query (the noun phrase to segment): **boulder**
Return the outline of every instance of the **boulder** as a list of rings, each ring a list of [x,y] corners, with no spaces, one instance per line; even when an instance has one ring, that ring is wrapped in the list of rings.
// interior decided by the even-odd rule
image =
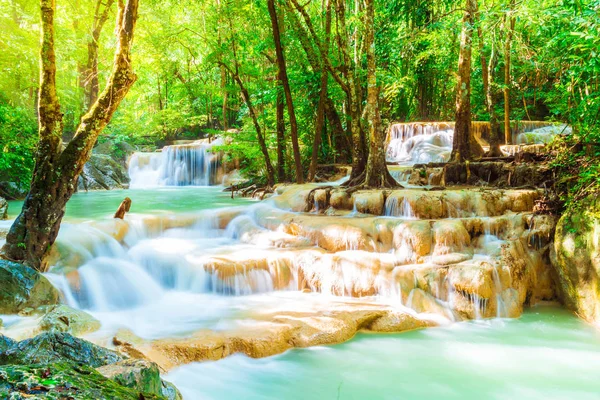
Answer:
[[[0,335],[0,353],[2,353],[17,343],[16,341],[6,336],[2,335]]]
[[[0,260],[0,314],[15,314],[27,308],[34,309],[44,305],[48,305],[57,304],[59,300],[59,293],[49,280],[35,270],[22,264],[12,262],[4,260]]]
[[[101,325],[99,321],[92,316],[83,311],[74,309],[66,305],[59,305],[50,309],[48,313],[44,316],[40,322],[40,328],[43,330],[53,332],[67,332],[72,334],[78,336],[97,331]]]
[[[116,363],[96,368],[102,375],[118,383],[123,386],[135,389],[144,392],[158,394],[161,392],[162,388],[160,377],[160,372],[157,364],[146,360],[127,359]]]
[[[114,160],[111,156],[102,154],[93,154],[85,165],[78,182],[78,190],[108,190],[128,187],[129,181],[128,173],[124,166],[118,162]]]
[[[584,319],[594,323],[600,322],[600,217],[592,207],[587,210],[563,215],[558,222],[554,239],[554,248],[552,254],[552,263],[557,275],[558,291],[565,305],[570,309],[574,311]]]
[[[5,399],[68,399],[137,400],[141,399],[150,400],[166,399],[166,396],[149,393],[143,393],[138,390],[119,385],[118,383],[106,378],[92,368],[86,365],[81,365],[65,362],[55,362],[57,363],[30,365],[0,365],[0,398]]]
[[[157,364],[150,361],[135,359],[128,359],[116,363],[97,368],[98,372],[107,378],[118,383],[120,385],[144,393],[148,393],[163,396],[170,400],[178,400],[183,398],[175,386],[168,382],[161,380],[159,368]]]
[[[361,213],[377,215],[383,215],[384,210],[384,206],[385,200],[383,191],[371,190],[373,191],[362,191],[354,193],[352,196],[356,210]]]
[[[61,333],[51,332],[49,333],[43,333],[33,338],[21,341],[13,345],[0,355],[0,364],[17,364],[21,365],[38,364],[47,364],[61,362],[71,362],[88,366],[95,368],[123,360],[123,356],[115,352],[96,345],[85,340],[74,337],[67,333]]]

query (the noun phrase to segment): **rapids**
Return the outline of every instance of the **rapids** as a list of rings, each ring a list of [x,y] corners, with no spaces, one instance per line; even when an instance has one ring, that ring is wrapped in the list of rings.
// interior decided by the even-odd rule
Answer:
[[[451,188],[444,190],[403,189],[386,192],[370,191],[349,192],[335,185],[280,186],[272,198],[261,202],[231,197],[216,187],[162,187],[76,194],[69,203],[65,220],[51,255],[51,270],[45,275],[62,291],[64,303],[87,312],[101,322],[100,330],[84,335],[88,340],[126,352],[133,350],[157,362],[188,398],[389,398],[417,396],[424,398],[464,398],[467,391],[492,398],[553,398],[541,379],[555,380],[554,392],[586,399],[593,382],[586,379],[579,365],[600,366],[600,340],[591,330],[565,312],[543,308],[525,312],[521,319],[504,319],[521,315],[525,306],[554,297],[546,261],[553,219],[531,214],[540,191]],[[17,338],[35,335],[39,317],[5,317],[2,333]],[[403,332],[430,326],[442,327],[386,337],[360,334],[356,339],[336,347],[321,346],[350,340],[358,332]],[[578,386],[558,381],[555,370],[542,368],[552,363],[564,364]],[[114,220],[111,215],[125,196],[132,198],[132,212],[123,220]],[[10,202],[11,218],[21,205]],[[311,349],[286,352],[296,346]]]

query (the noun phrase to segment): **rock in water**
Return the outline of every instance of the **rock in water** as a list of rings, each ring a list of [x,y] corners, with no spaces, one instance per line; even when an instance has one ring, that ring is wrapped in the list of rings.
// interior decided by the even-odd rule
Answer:
[[[562,216],[557,225],[554,244],[554,251],[552,257],[552,263],[557,273],[559,290],[564,303],[568,308],[574,311],[583,318],[593,323],[600,323],[600,217],[589,209]]]
[[[115,352],[96,345],[90,342],[74,337],[67,333],[43,333],[33,338],[21,341],[7,349],[4,353],[0,354],[0,364],[18,364],[22,365],[37,364],[47,364],[61,362],[72,362],[89,366],[95,368],[114,363],[123,360],[123,356]]]
[[[0,260],[0,314],[15,314],[27,308],[36,308],[45,305],[57,304],[59,300],[59,293],[55,287],[42,275],[33,269],[22,264],[12,262],[4,260]]]
[[[75,309],[65,305],[59,305],[52,308],[42,319],[40,323],[40,327],[42,330],[54,332],[67,332],[77,336],[93,332],[99,329],[101,325],[99,321],[92,316],[83,311]]]

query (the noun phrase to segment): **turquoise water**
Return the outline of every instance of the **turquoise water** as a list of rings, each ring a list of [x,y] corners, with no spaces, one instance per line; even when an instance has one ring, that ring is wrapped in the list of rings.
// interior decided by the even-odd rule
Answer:
[[[600,380],[596,374],[600,369],[600,333],[568,312],[552,307],[538,307],[526,312],[520,319],[457,323],[450,326],[390,335],[361,334],[351,341],[340,345],[290,351],[282,355],[264,359],[252,359],[238,355],[215,362],[197,363],[181,367],[171,372],[166,378],[176,384],[186,399],[475,399],[600,399]]]
[[[242,198],[231,199],[231,194],[223,192],[221,187],[161,187],[150,189],[138,189],[84,192],[74,194],[68,203],[65,219],[69,220],[86,219],[98,219],[112,216],[115,212],[125,197],[130,197],[132,201],[131,213],[156,214],[168,212],[187,212],[247,204],[253,200]],[[15,218],[20,211],[23,203],[22,201],[9,201],[9,218]]]

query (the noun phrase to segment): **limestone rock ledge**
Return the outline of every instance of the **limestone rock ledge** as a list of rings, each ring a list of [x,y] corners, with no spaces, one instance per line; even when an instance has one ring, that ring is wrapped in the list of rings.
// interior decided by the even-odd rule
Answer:
[[[235,353],[242,353],[253,358],[262,358],[282,353],[290,349],[341,343],[350,339],[359,331],[370,332],[402,332],[437,325],[440,319],[428,314],[415,314],[378,303],[361,300],[348,300],[312,301],[305,298],[300,301],[277,309],[255,314],[235,322],[233,326],[223,331],[209,330],[200,330],[185,338],[171,338],[152,340],[144,340],[125,330],[118,332],[113,341],[119,350],[133,357],[144,358],[157,363],[162,369],[167,370],[187,363],[211,360],[219,360]]]

